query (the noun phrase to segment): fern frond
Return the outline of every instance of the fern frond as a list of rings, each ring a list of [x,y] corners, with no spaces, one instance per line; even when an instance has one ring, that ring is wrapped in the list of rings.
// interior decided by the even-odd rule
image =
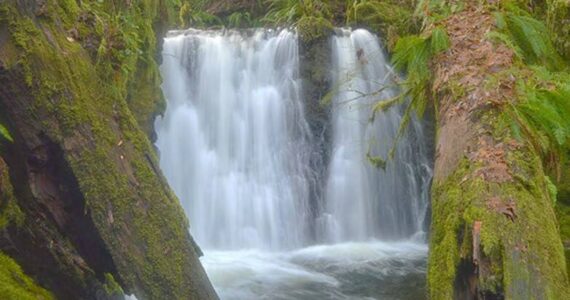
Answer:
[[[436,54],[444,51],[448,49],[450,45],[450,44],[449,38],[446,31],[441,27],[437,27],[432,30],[431,37],[431,49],[434,55],[435,54]]]
[[[265,3],[269,8],[268,12],[262,20],[265,23],[276,25],[294,25],[303,18],[321,18],[330,19],[332,15],[327,1],[315,0],[265,0]]]
[[[522,101],[512,106],[508,112],[516,123],[512,127],[514,135],[518,137],[523,137],[530,142],[537,152],[541,154],[545,161],[550,162],[546,165],[558,169],[557,163],[568,149],[570,142],[570,100],[570,74],[562,72],[556,73],[547,72],[544,68],[535,68],[534,77],[518,84],[517,91]]]
[[[504,43],[515,50],[516,54],[524,61],[530,64],[542,64],[553,70],[560,70],[564,64],[551,39],[550,34],[543,22],[536,19],[519,9],[509,8],[508,12],[495,14],[496,24],[501,34],[490,33],[488,37],[493,38]]]
[[[509,35],[501,32],[495,31],[491,31],[486,34],[486,38],[492,41],[500,42],[506,45],[513,50],[516,56],[521,59],[524,59],[524,54],[522,49],[513,41]]]
[[[435,55],[448,49],[450,45],[449,38],[445,30],[441,27],[436,27],[431,32],[429,36],[425,37],[417,35],[407,36],[400,39],[395,46],[392,58],[392,63],[397,71],[407,72],[407,79],[401,83],[402,93],[397,97],[377,103],[373,109],[371,121],[374,121],[375,115],[379,112],[384,112],[394,105],[409,100],[400,121],[399,127],[389,152],[387,159],[393,159],[398,144],[400,140],[405,134],[414,113],[419,117],[423,116],[429,101],[428,88],[431,76],[429,65],[430,59]],[[378,157],[373,157],[373,164],[385,166],[385,160]]]

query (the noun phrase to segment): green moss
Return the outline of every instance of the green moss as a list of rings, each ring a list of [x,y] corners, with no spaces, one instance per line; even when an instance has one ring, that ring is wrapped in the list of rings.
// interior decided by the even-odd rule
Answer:
[[[37,285],[33,280],[23,273],[19,265],[12,259],[1,252],[0,253],[0,294],[4,299],[33,300],[45,300],[54,299],[53,295],[49,292]]]
[[[112,274],[106,273],[104,274],[105,278],[104,289],[108,296],[123,296],[124,294],[123,290],[122,289],[118,283],[117,283]]]
[[[149,66],[149,64],[156,64],[153,59],[139,60],[135,75],[129,85],[127,103],[141,128],[150,136],[153,131],[153,121],[156,114],[162,111],[166,108],[166,103],[159,87],[161,82],[160,76],[157,65]]]
[[[21,225],[23,222],[25,217],[19,207],[14,196],[13,192],[13,188],[10,182],[8,171],[7,167],[0,158],[0,230],[1,230],[11,223],[17,226]]]
[[[482,222],[480,235],[482,255],[490,266],[489,273],[479,277],[479,292],[503,293],[507,299],[533,298],[565,299],[569,296],[567,276],[563,267],[565,263],[552,204],[540,159],[528,146],[507,152],[506,158],[509,169],[516,170],[517,175],[513,182],[493,183],[474,175],[481,166],[464,158],[453,174],[446,179],[434,182],[432,198],[432,220],[428,274],[431,299],[452,299],[456,277],[467,275],[458,273],[459,261],[472,261],[472,227],[476,220]],[[502,205],[514,203],[514,219],[488,204],[492,197]],[[495,128],[494,139],[506,141],[511,138],[506,131],[500,132]],[[496,124],[496,117],[485,115],[482,124]]]

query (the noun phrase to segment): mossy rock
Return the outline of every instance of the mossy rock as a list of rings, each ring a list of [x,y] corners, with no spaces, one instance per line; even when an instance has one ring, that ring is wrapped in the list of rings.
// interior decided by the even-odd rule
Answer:
[[[14,129],[15,143],[23,149],[36,149],[46,142],[60,148],[62,159],[58,168],[69,168],[69,182],[76,182],[80,195],[76,201],[84,201],[85,208],[81,217],[94,224],[97,236],[112,259],[108,271],[125,292],[143,299],[217,299],[200,263],[188,230],[188,222],[177,199],[166,183],[158,167],[158,160],[151,144],[141,125],[148,128],[149,112],[160,106],[155,103],[160,100],[157,64],[154,60],[157,56],[156,40],[153,25],[164,17],[163,12],[169,10],[162,1],[121,2],[120,6],[108,1],[100,2],[50,1],[46,4],[28,7],[18,5],[19,1],[11,0],[0,3],[0,27],[4,28],[0,50],[0,75],[8,79],[0,84],[3,94],[0,98],[0,109]],[[97,52],[91,51],[92,39],[98,40]],[[148,89],[137,88],[145,83],[149,85]],[[143,115],[137,120],[133,111]],[[91,269],[101,269],[92,264]]]

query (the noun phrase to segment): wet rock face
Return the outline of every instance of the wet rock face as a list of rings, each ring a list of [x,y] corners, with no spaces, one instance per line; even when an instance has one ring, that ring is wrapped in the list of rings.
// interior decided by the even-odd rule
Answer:
[[[332,68],[331,64],[332,60],[330,48],[330,36],[326,35],[314,40],[308,41],[300,39],[300,77],[302,78],[303,92],[303,99],[305,99],[305,112],[312,135],[315,140],[313,148],[319,153],[313,156],[311,170],[318,170],[318,174],[316,174],[316,182],[311,183],[311,201],[312,211],[316,213],[319,211],[318,205],[322,202],[318,197],[324,193],[319,189],[324,186],[323,182],[326,178],[327,172],[326,168],[330,156],[329,152],[331,140],[331,125],[330,121],[331,113],[331,105],[322,101],[331,90],[331,84],[332,80],[331,73]]]

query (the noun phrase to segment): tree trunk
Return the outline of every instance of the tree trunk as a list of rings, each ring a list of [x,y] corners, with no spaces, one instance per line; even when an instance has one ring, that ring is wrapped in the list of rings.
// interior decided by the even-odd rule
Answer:
[[[494,17],[486,6],[473,4],[440,23],[448,32],[451,44],[449,50],[433,59],[434,75],[432,87],[437,99],[437,133],[435,170],[432,191],[432,218],[428,267],[428,283],[430,299],[570,299],[564,256],[553,205],[541,159],[528,140],[515,140],[509,127],[503,125],[508,113],[503,108],[517,101],[515,82],[524,79],[520,73],[509,71],[513,65],[514,51],[501,44],[492,44],[485,34],[494,28]]]

